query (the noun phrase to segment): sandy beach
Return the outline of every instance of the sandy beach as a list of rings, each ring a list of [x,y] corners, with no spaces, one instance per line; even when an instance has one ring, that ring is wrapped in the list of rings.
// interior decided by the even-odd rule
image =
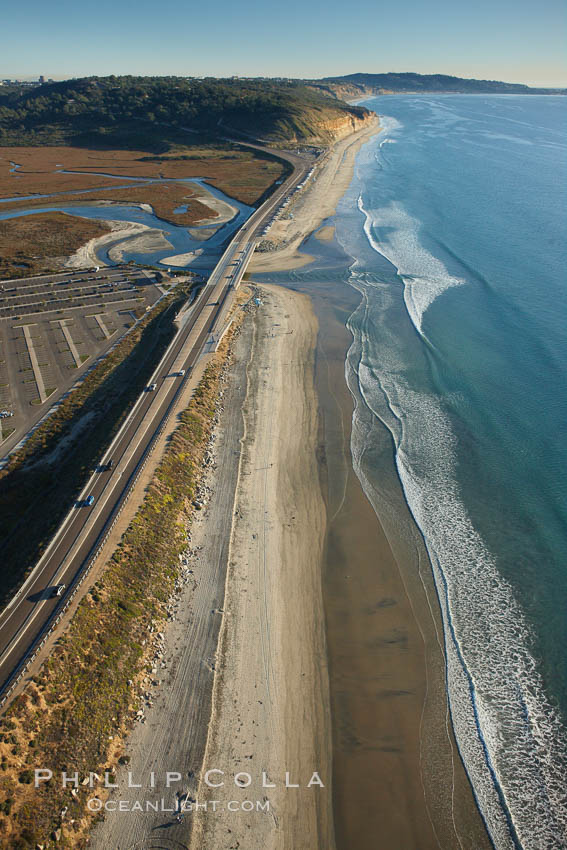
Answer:
[[[196,816],[191,848],[247,847],[295,850],[334,847],[331,807],[330,735],[328,685],[320,568],[324,541],[324,507],[320,491],[316,459],[317,405],[313,382],[313,363],[316,323],[307,298],[276,288],[264,287],[255,329],[244,412],[244,431],[215,681],[212,712],[203,769],[196,798],[199,802],[226,797],[236,801],[269,801],[269,810],[233,813],[222,808],[215,816]],[[207,788],[205,770],[213,768],[224,770],[227,789]],[[232,777],[239,772],[252,776],[250,787],[236,787]],[[307,785],[316,771],[325,787]],[[285,787],[286,772],[297,787]]]
[[[191,185],[195,192],[195,196],[213,212],[211,217],[199,220],[199,227],[209,225],[216,228],[229,221],[238,214],[238,208],[224,200],[213,195],[207,188],[208,187],[195,183]]]
[[[148,839],[155,829],[192,850],[440,850],[489,850],[490,846],[453,738],[445,689],[443,640],[430,566],[417,533],[404,540],[392,530],[407,509],[384,442],[384,524],[371,507],[353,470],[349,446],[353,401],[344,379],[344,358],[351,336],[344,326],[359,297],[353,289],[329,292],[325,284],[310,283],[309,295],[262,284],[257,290],[262,303],[243,324],[228,385],[209,504],[193,528],[196,582],[165,635],[165,655],[171,673],[144,726],[135,731],[129,749],[132,770],[179,770],[185,777],[183,798],[190,807],[182,821],[112,815],[97,830],[93,846],[102,849]],[[306,192],[302,233],[285,250],[259,258],[270,270],[294,267],[296,246],[332,212],[352,175],[355,153],[364,138],[350,137],[334,149],[319,180]],[[333,239],[333,227],[324,227],[319,235],[322,242]]]
[[[377,118],[375,123],[335,143],[328,152],[325,160],[293,207],[293,219],[277,220],[271,227],[268,238],[275,243],[283,245],[280,249],[262,253],[256,252],[250,264],[251,271],[257,273],[301,267],[312,260],[308,255],[300,254],[298,250],[305,238],[318,228],[324,220],[333,214],[339,201],[348,187],[352,179],[356,154],[362,145],[381,129]]]
[[[350,436],[353,401],[344,379],[345,354],[352,338],[344,325],[360,299],[355,290],[329,291],[328,285],[312,282],[302,291],[309,295],[319,323],[316,378],[320,421],[318,455],[327,511],[326,542],[321,569],[326,620],[326,640],[329,664],[333,754],[333,816],[337,850],[430,850],[459,847],[463,850],[487,850],[491,847],[453,736],[446,691],[442,627],[429,561],[420,535],[408,513],[386,438],[381,449],[384,456],[384,526],[369,502],[352,467]],[[305,264],[310,259],[297,254],[297,246],[331,214],[352,179],[356,151],[373,134],[367,131],[362,139],[352,137],[335,147],[319,179],[310,187],[293,220],[278,225],[289,244],[281,251],[255,256],[254,279],[261,282],[261,271],[282,271]],[[333,241],[334,227],[324,225],[316,235],[322,243]],[[399,533],[402,525],[412,530],[407,538]],[[327,845],[299,843],[298,847],[323,847]],[[375,433],[377,447],[384,438]]]
[[[108,254],[110,260],[114,263],[122,263],[125,253],[129,252],[146,253],[152,253],[158,251],[166,250],[171,247],[171,243],[167,239],[161,230],[154,229],[150,229],[138,235],[127,239],[109,249]]]
[[[210,811],[192,814],[191,850],[239,847],[296,850],[437,850],[487,850],[490,846],[455,744],[448,714],[441,629],[429,564],[417,534],[408,541],[393,538],[371,507],[352,468],[350,453],[351,396],[344,380],[344,356],[350,339],[344,323],[359,296],[351,289],[341,299],[329,299],[323,287],[314,289],[313,298],[278,287],[260,286],[262,303],[256,317],[248,363],[243,432],[226,582],[206,748],[194,798],[201,805],[221,801],[213,817]],[[385,473],[384,486],[391,501],[387,511],[401,519],[404,508],[395,480]],[[285,779],[304,787],[316,770],[326,787],[285,788]],[[227,811],[225,801],[256,807],[249,811]],[[223,787],[207,787],[207,770],[211,783],[224,782]],[[269,811],[256,809],[269,801]]]
[[[174,255],[163,258],[162,263],[175,267],[181,268],[188,265],[198,257],[202,255],[204,249],[196,249],[195,251],[183,253],[183,254]]]

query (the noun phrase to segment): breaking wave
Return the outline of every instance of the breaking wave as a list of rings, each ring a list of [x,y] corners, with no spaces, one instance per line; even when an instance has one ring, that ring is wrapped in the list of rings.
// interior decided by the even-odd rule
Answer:
[[[347,377],[357,382],[356,392],[370,411],[390,428],[396,449],[396,465],[408,505],[424,539],[432,565],[444,625],[448,690],[455,735],[480,808],[497,850],[536,850],[565,848],[567,832],[565,777],[567,773],[567,736],[558,714],[548,700],[531,651],[533,636],[508,582],[499,574],[494,560],[471,521],[458,490],[455,449],[456,441],[449,418],[437,398],[409,387],[395,363],[382,359],[379,366],[370,362],[364,332],[353,322],[349,325],[356,340],[349,354]],[[357,444],[359,410],[355,410],[352,451],[355,469],[373,505],[378,506],[362,464],[364,444]],[[350,283],[372,301],[374,287],[354,267]],[[439,283],[438,292],[446,288],[444,280]]]
[[[419,223],[406,212],[399,203],[393,202],[377,210],[366,210],[361,194],[358,199],[358,208],[365,215],[364,232],[372,249],[383,256],[396,268],[398,275],[404,283],[404,298],[408,312],[416,329],[423,335],[422,321],[425,311],[443,292],[452,287],[463,285],[467,281],[450,275],[443,263],[424,248],[419,239]],[[380,230],[380,239],[375,233]]]

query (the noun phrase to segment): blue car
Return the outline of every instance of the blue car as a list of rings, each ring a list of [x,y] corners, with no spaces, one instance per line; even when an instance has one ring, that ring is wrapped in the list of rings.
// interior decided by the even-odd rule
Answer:
[[[84,502],[85,506],[92,506],[94,503],[94,498],[91,494]]]

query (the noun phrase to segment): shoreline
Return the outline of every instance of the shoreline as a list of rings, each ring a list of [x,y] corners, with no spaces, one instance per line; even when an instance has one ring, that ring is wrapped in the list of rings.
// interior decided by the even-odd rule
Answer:
[[[371,505],[354,470],[351,455],[353,399],[345,380],[345,358],[351,339],[346,323],[360,297],[354,289],[329,291],[329,284],[311,283],[300,291],[262,284],[248,347],[240,344],[241,370],[246,367],[245,387],[235,387],[244,403],[230,414],[233,441],[243,422],[240,450],[227,449],[226,469],[217,476],[232,475],[233,495],[224,499],[224,575],[211,616],[220,619],[216,653],[201,660],[212,679],[203,679],[202,712],[186,720],[188,734],[182,747],[170,740],[167,749],[192,767],[186,794],[200,805],[220,801],[220,808],[189,816],[170,833],[185,839],[190,850],[214,850],[227,844],[252,850],[336,850],[375,850],[377,838],[385,849],[428,850],[460,846],[461,850],[489,850],[490,845],[455,743],[449,718],[440,614],[429,563],[424,559],[417,536],[406,541],[392,523],[401,492],[391,457],[385,467],[385,491],[393,497],[383,517]],[[328,202],[337,205],[353,175],[355,153],[364,140],[351,138],[341,153],[342,182]],[[199,521],[202,543],[219,535],[219,511],[214,500]],[[268,255],[265,271],[298,268],[295,246]],[[228,810],[222,801],[271,803],[269,810]],[[304,216],[302,241],[329,215]],[[223,770],[224,788],[209,788],[205,776],[207,770]],[[306,193],[316,207],[324,190],[319,182]],[[175,711],[174,687],[159,717]],[[315,771],[326,787],[305,787]],[[250,784],[234,785],[233,776],[251,776]],[[333,240],[330,227],[321,228],[321,242]],[[286,772],[299,789],[285,788]]]
[[[354,172],[355,158],[361,146],[382,129],[378,119],[370,126],[358,131],[335,143],[328,152],[327,158],[294,207],[294,218],[274,221],[268,237],[284,243],[284,247],[276,250],[254,254],[250,264],[250,271],[254,274],[273,271],[283,271],[301,267],[311,262],[314,257],[299,253],[300,246],[326,219],[335,213],[337,205],[349,186]]]
[[[491,847],[455,742],[449,718],[440,614],[429,561],[415,526],[407,539],[400,526],[406,507],[387,439],[372,428],[372,448],[383,456],[381,479],[385,496],[378,513],[370,503],[353,468],[351,449],[353,397],[345,381],[345,357],[352,338],[345,324],[359,300],[357,292],[349,288],[330,299],[328,285],[308,285],[321,330],[318,341],[316,381],[322,425],[321,445],[318,451],[329,519],[323,573],[332,703],[334,808],[338,850],[374,850],[376,834],[382,837],[384,847],[425,850],[458,846],[472,850],[487,850]]]
[[[309,284],[294,282],[291,288],[309,296],[319,323],[316,378],[320,417],[319,468],[329,517],[322,569],[330,679],[333,738],[333,806],[337,850],[374,850],[378,834],[385,847],[424,850],[457,846],[467,850],[488,850],[492,847],[455,740],[449,712],[441,613],[428,555],[405,502],[386,434],[378,434],[379,423],[370,423],[373,445],[378,440],[386,497],[375,510],[355,473],[351,453],[351,434],[355,399],[344,380],[346,355],[352,338],[345,324],[359,302],[359,294],[348,286],[345,291],[309,280]],[[262,281],[261,271],[284,271],[307,264],[312,258],[297,255],[296,248],[329,216],[303,217],[304,233],[284,250],[263,255],[252,271],[254,280]],[[348,182],[327,202],[335,207],[350,182],[354,167],[354,152],[348,163]],[[328,225],[315,234],[321,242],[332,241],[332,230]],[[315,187],[310,190],[313,204],[320,194]],[[403,530],[397,521],[403,515]]]

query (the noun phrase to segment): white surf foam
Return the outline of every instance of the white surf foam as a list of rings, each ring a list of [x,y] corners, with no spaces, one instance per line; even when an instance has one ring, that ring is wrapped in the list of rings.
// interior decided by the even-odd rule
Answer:
[[[391,116],[380,114],[380,123],[381,129],[379,137],[377,137],[380,145],[386,141],[391,140],[391,135],[397,133],[395,132],[403,128],[403,124],[397,119]]]
[[[378,209],[366,209],[361,194],[358,199],[358,207],[365,217],[363,228],[369,243],[373,250],[385,257],[396,269],[404,284],[404,298],[408,312],[416,329],[423,335],[422,321],[425,311],[442,293],[453,287],[462,285],[467,281],[450,275],[443,263],[425,248],[419,239],[420,223],[408,214],[399,203],[393,202]],[[375,235],[380,231],[380,236]]]
[[[549,704],[531,651],[531,632],[510,586],[499,573],[495,562],[472,524],[459,493],[456,475],[455,441],[450,422],[437,399],[409,388],[396,364],[381,360],[379,368],[367,363],[353,364],[362,398],[370,410],[384,421],[384,397],[396,424],[389,423],[396,447],[396,464],[410,510],[423,534],[432,564],[443,617],[447,659],[447,676],[452,718],[457,741],[494,844],[500,850],[521,846],[525,850],[558,850],[567,846],[567,805],[565,787],[567,768],[567,734],[555,709]],[[356,445],[357,427],[353,428],[353,457],[356,470],[371,501],[374,494],[360,462],[364,446]],[[369,298],[373,297],[360,274],[350,281]],[[352,326],[359,352],[367,348],[359,332]]]
[[[352,449],[354,468],[371,502],[378,508],[378,498],[363,467],[367,413],[362,404],[390,428],[396,449],[396,464],[408,505],[424,538],[430,557],[442,613],[446,646],[448,690],[455,734],[480,807],[497,850],[558,850],[567,848],[567,730],[548,699],[532,653],[533,635],[509,583],[498,573],[498,565],[474,527],[462,499],[456,478],[456,440],[448,417],[438,399],[415,391],[407,383],[401,353],[394,344],[378,344],[373,336],[388,334],[388,299],[394,298],[394,287],[376,285],[361,263],[353,264],[350,282],[365,298],[350,326],[354,339],[346,365],[348,381],[355,380]],[[466,281],[452,276],[442,262],[428,252],[420,240],[421,226],[397,203],[362,201],[359,184],[353,184],[350,203],[358,198],[358,208],[364,215],[364,231],[370,247],[394,265],[404,286],[403,299],[414,326],[423,335],[422,322],[426,310],[443,292]],[[381,143],[373,149],[377,163],[388,168],[388,154]],[[372,339],[358,327],[373,326]],[[357,239],[354,232],[344,235],[349,242]]]

